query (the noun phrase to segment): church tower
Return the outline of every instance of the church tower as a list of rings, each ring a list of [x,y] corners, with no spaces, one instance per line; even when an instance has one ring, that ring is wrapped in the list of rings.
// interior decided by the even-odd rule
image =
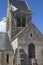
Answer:
[[[43,36],[36,27],[31,21],[31,9],[29,8],[27,3],[26,0],[8,0],[8,4],[7,13],[7,18],[6,16],[7,20],[7,28],[6,26],[7,30],[6,28],[8,34],[11,41],[11,44],[13,48],[14,53],[13,62],[12,64],[15,65],[43,65]],[[6,42],[6,41],[7,40],[3,41]],[[5,45],[4,47],[6,48]]]
[[[27,24],[31,22],[31,10],[28,6],[26,1],[24,0],[25,1],[15,0],[8,0],[8,4],[7,13],[7,31],[9,35],[10,40],[13,39],[14,36],[17,35],[18,32],[22,30],[20,29],[23,29]]]

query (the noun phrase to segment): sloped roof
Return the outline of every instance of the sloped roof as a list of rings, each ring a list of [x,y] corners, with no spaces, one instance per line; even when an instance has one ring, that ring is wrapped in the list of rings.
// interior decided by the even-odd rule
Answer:
[[[25,28],[24,28],[15,36],[13,38],[11,41],[11,42],[16,38],[22,33],[23,33],[24,30],[28,28],[28,26],[32,25],[38,32],[40,34],[42,41],[43,39],[43,37],[41,33],[37,28],[32,22],[31,22],[27,24]]]
[[[7,33],[0,32],[0,50],[13,50],[13,49],[10,42],[9,38]]]
[[[11,4],[17,8],[23,9],[24,10],[29,10],[31,8],[28,9],[28,7],[25,1],[15,0],[8,0],[10,1],[10,5]]]

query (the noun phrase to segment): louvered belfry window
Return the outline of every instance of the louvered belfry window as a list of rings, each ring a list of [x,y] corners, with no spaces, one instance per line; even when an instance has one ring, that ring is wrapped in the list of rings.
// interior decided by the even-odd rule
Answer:
[[[23,19],[22,17],[22,27],[25,27],[25,22],[26,22],[24,17]]]
[[[25,27],[25,18],[22,18],[22,21],[21,18],[18,17],[17,20],[17,27]]]
[[[19,18],[17,18],[17,27],[21,27],[21,19]]]

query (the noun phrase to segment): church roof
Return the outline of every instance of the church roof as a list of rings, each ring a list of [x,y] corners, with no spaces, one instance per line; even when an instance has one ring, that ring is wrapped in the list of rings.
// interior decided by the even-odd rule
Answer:
[[[0,50],[13,50],[13,49],[10,42],[9,38],[7,33],[0,32]]]
[[[30,10],[29,6],[28,5],[25,1],[15,0],[8,0],[10,1],[10,5],[11,4],[17,8],[25,10]]]
[[[32,22],[31,22],[27,24],[25,28],[23,28],[16,36],[15,35],[11,41],[11,43],[14,39],[15,41],[15,37],[16,38],[22,33],[24,33],[22,32],[28,28],[28,26],[32,25],[38,32],[40,34],[42,41],[43,39],[43,37],[41,33],[37,28]]]

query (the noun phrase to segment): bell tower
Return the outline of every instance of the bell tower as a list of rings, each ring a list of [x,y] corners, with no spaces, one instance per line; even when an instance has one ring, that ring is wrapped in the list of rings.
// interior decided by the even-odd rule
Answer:
[[[13,37],[17,35],[31,20],[31,9],[28,7],[26,2],[25,1],[15,0],[8,0],[8,4],[7,15],[7,31],[9,35],[10,40],[14,38]]]

